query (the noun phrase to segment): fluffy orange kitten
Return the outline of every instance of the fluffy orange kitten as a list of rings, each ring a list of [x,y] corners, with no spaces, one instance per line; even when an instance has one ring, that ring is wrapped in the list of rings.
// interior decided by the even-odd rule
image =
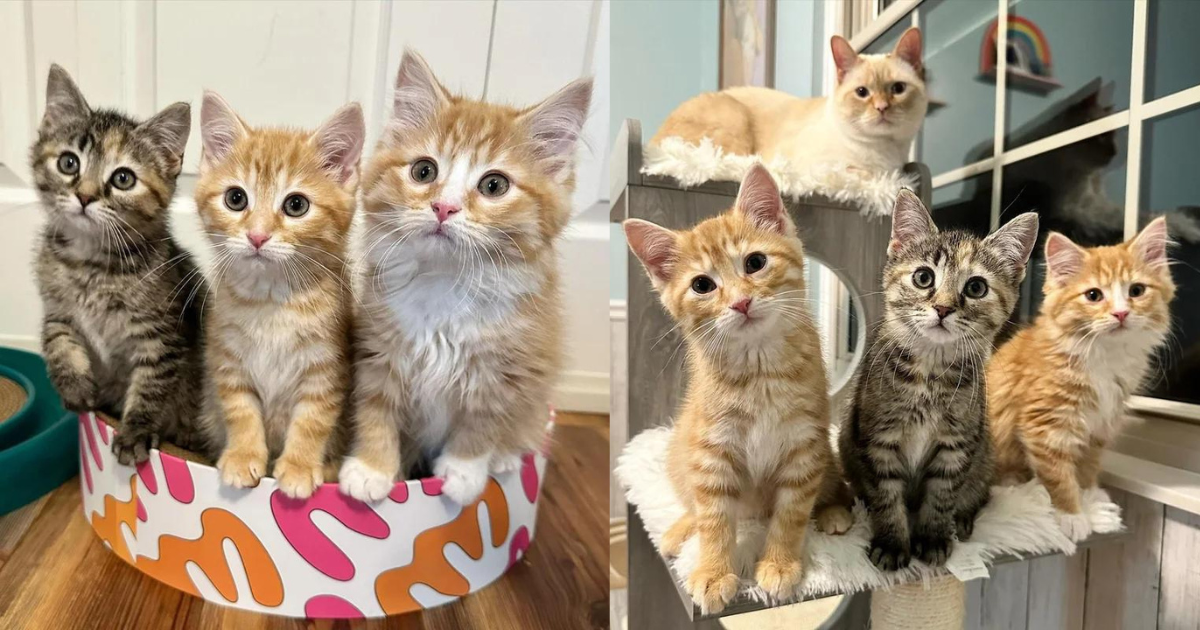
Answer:
[[[1166,252],[1168,235],[1164,218],[1155,219],[1133,240],[1113,246],[1082,249],[1060,233],[1050,233],[1045,246],[1047,266],[1043,303],[1037,320],[997,350],[986,368],[991,429],[997,448],[998,474],[1005,479],[1029,480],[1034,475],[1048,490],[1065,532],[1077,541],[1091,533],[1088,518],[1081,511],[1082,492],[1097,485],[1100,453],[1119,433],[1125,416],[1125,403],[1149,374],[1153,355],[1168,336],[1170,325],[1169,305],[1175,292]]]
[[[699,534],[700,561],[687,582],[688,591],[707,614],[721,611],[737,591],[738,581],[732,563],[738,517],[751,516],[769,520],[768,535],[756,572],[757,583],[773,597],[789,597],[801,578],[805,531],[822,488],[832,504],[844,490],[832,461],[828,430],[829,414],[828,385],[818,332],[806,308],[803,247],[770,174],[760,164],[746,174],[734,209],[679,233],[636,218],[624,223],[630,247],[643,264],[666,309],[679,324],[688,347],[689,384],[672,432],[667,459],[669,477],[688,512],[664,534],[663,552],[674,556],[689,536]],[[843,533],[852,523],[847,509],[834,505],[818,514],[819,526],[830,533]]]
[[[783,157],[792,167],[837,163],[872,171],[895,170],[907,162],[911,145],[924,119],[928,102],[924,80],[921,33],[914,27],[904,33],[891,54],[857,54],[846,40],[835,35],[830,42],[839,80],[832,97],[800,98],[772,89],[757,87],[737,87],[700,95],[682,104],[665,121],[651,142],[656,145],[673,136],[694,144],[707,137],[728,153],[746,155],[757,154],[765,161]]]
[[[476,501],[492,472],[517,469],[522,454],[542,445],[550,390],[559,375],[562,328],[556,243],[570,216],[575,152],[590,100],[591,80],[577,80],[534,107],[517,108],[468,99],[446,91],[420,56],[406,51],[398,75],[393,117],[364,173],[363,191],[366,231],[355,365],[353,451],[338,475],[342,492],[362,500],[380,500],[389,493],[396,477],[425,458],[432,459],[434,475],[444,478],[443,494],[463,504]]]
[[[316,131],[250,127],[215,93],[207,92],[201,110],[203,157],[195,197],[203,225],[215,251],[213,287],[206,331],[209,424],[223,450],[217,465],[224,483],[237,487],[256,486],[274,459],[273,474],[283,492],[292,497],[307,498],[324,479],[324,468],[342,450],[336,446],[346,393],[350,384],[350,297],[343,274],[343,261],[355,206],[358,166],[364,139],[363,115],[358,104],[344,106]]]

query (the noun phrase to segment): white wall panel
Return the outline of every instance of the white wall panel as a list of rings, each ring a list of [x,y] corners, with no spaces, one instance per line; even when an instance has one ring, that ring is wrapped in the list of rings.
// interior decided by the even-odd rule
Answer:
[[[452,91],[476,98],[482,96],[487,73],[487,63],[494,4],[492,0],[456,0],[451,2],[396,2],[391,4],[391,25],[386,56],[386,82],[381,95],[385,106],[384,111],[390,115],[393,88],[401,57],[406,47],[412,48],[426,59],[441,82]]]

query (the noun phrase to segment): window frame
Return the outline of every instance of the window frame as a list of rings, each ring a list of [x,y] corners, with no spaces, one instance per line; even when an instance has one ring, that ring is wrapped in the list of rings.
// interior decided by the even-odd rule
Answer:
[[[1014,148],[1006,149],[1004,142],[1007,98],[1007,55],[997,55],[993,156],[940,173],[933,173],[932,185],[935,189],[986,173],[992,173],[992,189],[990,230],[998,229],[1001,209],[1002,180],[1004,167],[1122,127],[1128,129],[1127,161],[1124,206],[1124,236],[1127,240],[1137,234],[1142,173],[1143,130],[1148,121],[1200,104],[1200,84],[1148,101],[1145,94],[1146,60],[1148,56],[1149,0],[1134,0],[1134,11],[1131,59],[1130,103],[1128,108],[1082,125]],[[841,18],[826,21],[827,36],[848,32],[855,51],[862,51],[891,28],[907,19],[915,26],[919,25],[920,7],[927,0],[896,0],[883,11],[879,0],[853,0],[846,4]],[[1147,396],[1132,396],[1128,403],[1129,409],[1140,413],[1166,416],[1200,424],[1200,405]],[[1006,23],[1009,13],[1009,0],[996,0],[998,8],[997,23]],[[1007,30],[1000,29],[996,39],[999,49],[1007,49]],[[837,0],[827,0],[827,14],[836,14]],[[826,94],[832,92],[831,73],[826,72]]]

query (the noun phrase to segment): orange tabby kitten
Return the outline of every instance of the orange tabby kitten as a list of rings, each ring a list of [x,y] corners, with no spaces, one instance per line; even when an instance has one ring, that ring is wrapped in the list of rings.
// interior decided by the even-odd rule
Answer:
[[[256,486],[274,458],[273,474],[285,495],[307,498],[324,479],[324,469],[338,454],[344,400],[350,381],[350,297],[343,276],[343,261],[355,206],[358,166],[364,139],[364,120],[358,103],[344,106],[316,131],[249,127],[219,95],[207,92],[200,112],[204,154],[195,196],[203,226],[215,250],[213,302],[207,314],[206,349],[210,383],[207,398],[209,425],[224,446],[217,464],[223,482],[236,487]]]
[[[1000,477],[1027,480],[1035,475],[1048,490],[1065,532],[1077,541],[1091,533],[1087,516],[1081,512],[1082,491],[1096,486],[1101,452],[1118,434],[1125,416],[1124,404],[1148,375],[1153,355],[1167,337],[1170,325],[1169,304],[1175,292],[1166,254],[1167,230],[1164,218],[1153,220],[1135,239],[1116,246],[1081,248],[1059,233],[1050,233],[1045,246],[1047,266],[1043,303],[1037,320],[996,351],[987,368],[988,403]]]
[[[667,457],[669,477],[688,512],[662,537],[663,552],[673,556],[694,532],[700,535],[700,560],[686,587],[707,614],[721,611],[735,594],[739,582],[731,564],[739,515],[769,519],[768,535],[756,573],[757,583],[775,598],[788,597],[801,578],[805,531],[815,503],[822,491],[833,504],[844,489],[833,465],[828,433],[829,403],[819,335],[805,306],[804,251],[773,179],[760,164],[746,174],[734,209],[680,233],[635,218],[624,223],[630,247],[642,262],[666,309],[680,325],[688,348],[689,385],[676,420]],[[818,515],[819,527],[831,533],[843,533],[852,523],[848,510],[834,504]]]
[[[792,167],[836,163],[874,171],[895,170],[907,162],[911,144],[925,117],[928,101],[924,80],[920,29],[912,28],[904,33],[891,54],[857,54],[846,40],[835,35],[830,42],[839,80],[832,97],[800,98],[772,89],[757,87],[737,87],[697,96],[680,105],[663,124],[650,143],[659,144],[672,135],[694,145],[706,136],[727,153],[746,155],[757,154],[765,161],[783,157]]]

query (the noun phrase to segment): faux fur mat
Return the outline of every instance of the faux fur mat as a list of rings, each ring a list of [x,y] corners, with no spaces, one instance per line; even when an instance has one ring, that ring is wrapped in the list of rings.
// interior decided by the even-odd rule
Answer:
[[[987,575],[986,564],[999,554],[1030,555],[1058,552],[1073,554],[1077,547],[1061,530],[1046,490],[1034,480],[1021,486],[993,486],[991,501],[980,513],[970,541],[956,543],[946,569],[963,581]],[[827,535],[810,528],[806,538],[805,575],[796,595],[812,597],[870,589],[932,578],[945,573],[915,561],[905,570],[884,573],[871,565],[866,552],[870,537],[864,508],[860,502],[854,507],[855,525],[842,536]],[[665,455],[670,428],[662,427],[645,431],[631,440],[620,456],[616,472],[630,503],[634,505],[656,547],[660,545],[662,534],[684,513],[665,472]],[[735,567],[742,578],[741,590],[762,603],[769,599],[753,580],[753,568],[765,537],[765,524],[757,520],[739,521]],[[1088,491],[1083,504],[1095,534],[1121,531],[1120,509],[1101,488]],[[698,561],[698,540],[694,537],[686,542],[679,557],[669,561],[675,574],[686,579]]]
[[[797,200],[812,195],[820,195],[839,202],[857,206],[865,217],[890,216],[898,191],[902,188],[914,189],[918,182],[916,176],[898,171],[874,173],[840,164],[826,164],[814,167],[798,168],[778,158],[764,164],[779,184],[783,197]],[[754,164],[761,161],[760,157],[727,154],[705,137],[699,145],[690,144],[677,137],[667,137],[659,144],[646,146],[643,151],[643,174],[673,177],[684,188],[696,186],[707,181],[727,181],[740,182],[747,170]]]

